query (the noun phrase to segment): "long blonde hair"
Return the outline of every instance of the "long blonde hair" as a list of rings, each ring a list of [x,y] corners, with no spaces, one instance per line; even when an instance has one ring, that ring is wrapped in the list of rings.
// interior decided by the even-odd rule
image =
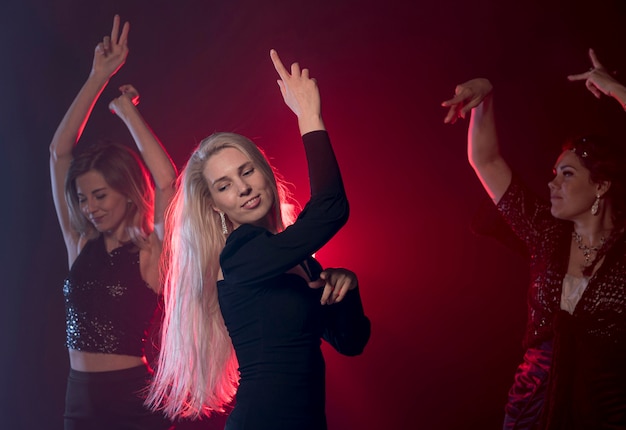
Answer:
[[[212,198],[203,171],[208,159],[226,147],[238,149],[249,158],[272,185],[274,192],[274,224],[278,232],[284,228],[281,212],[281,203],[290,197],[288,189],[259,148],[244,136],[232,133],[216,133],[203,140],[191,156],[181,174],[176,193],[166,215],[166,233],[163,246],[163,256],[165,308],[160,349],[154,380],[149,390],[146,402],[152,409],[162,409],[169,418],[209,416],[213,411],[221,411],[232,400],[238,384],[237,360],[218,304],[217,279],[219,271],[219,256],[226,242],[219,215],[212,208]]]

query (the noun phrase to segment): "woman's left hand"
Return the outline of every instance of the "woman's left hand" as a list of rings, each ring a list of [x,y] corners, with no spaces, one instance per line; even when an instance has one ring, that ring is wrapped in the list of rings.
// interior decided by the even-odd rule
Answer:
[[[126,84],[119,87],[121,95],[111,101],[108,106],[112,113],[122,116],[125,111],[123,111],[132,105],[137,106],[139,103],[140,97],[138,92],[131,84]]]
[[[612,92],[613,92],[615,86],[620,84],[606,69],[599,61],[593,49],[589,49],[589,56],[593,66],[586,72],[567,76],[569,81],[579,81],[584,80],[587,88],[596,98],[600,98],[603,94],[609,96],[613,96]]]
[[[358,281],[355,273],[349,270],[342,268],[329,268],[320,273],[320,279],[319,279],[308,284],[313,288],[318,288],[324,285],[324,290],[321,299],[321,304],[332,304],[340,302],[344,298],[348,291],[358,287]]]

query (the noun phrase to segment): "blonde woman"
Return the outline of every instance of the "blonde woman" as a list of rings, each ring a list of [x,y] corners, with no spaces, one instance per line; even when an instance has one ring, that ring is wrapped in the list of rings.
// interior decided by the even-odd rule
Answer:
[[[290,72],[285,69],[276,52],[272,50],[271,57],[280,78],[278,82],[285,102],[297,116],[309,166],[311,198],[293,225],[286,226],[281,214],[281,204],[286,200],[285,188],[260,149],[247,138],[233,133],[218,133],[205,139],[194,152],[181,175],[180,184],[168,216],[166,302],[162,348],[155,380],[149,399],[153,407],[163,406],[170,417],[210,414],[230,402],[239,383],[235,406],[227,421],[227,430],[261,429],[325,429],[324,394],[324,362],[320,347],[322,337],[343,354],[354,355],[361,353],[369,337],[370,325],[362,310],[356,275],[345,269],[322,269],[312,255],[334,236],[348,219],[348,204],[338,166],[321,116],[319,91],[315,80],[309,77],[309,71],[293,64]]]

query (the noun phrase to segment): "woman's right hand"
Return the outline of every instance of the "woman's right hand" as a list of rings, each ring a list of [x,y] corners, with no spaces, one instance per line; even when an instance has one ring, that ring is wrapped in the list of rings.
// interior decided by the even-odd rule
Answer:
[[[299,127],[302,135],[308,132],[318,130],[325,130],[321,115],[321,104],[320,95],[316,80],[310,77],[308,68],[301,69],[298,63],[293,63],[288,71],[284,65],[276,52],[273,48],[270,52],[270,56],[274,66],[280,78],[277,82],[285,103],[294,113],[298,118]]]
[[[309,287],[315,289],[322,287],[324,288],[321,298],[321,303],[322,305],[338,303],[343,300],[348,291],[358,287],[358,280],[356,274],[348,269],[340,268],[326,268],[320,275],[319,279],[315,281],[309,282]]]
[[[492,93],[492,84],[486,78],[476,78],[456,86],[454,97],[445,101],[440,105],[450,108],[444,120],[444,123],[455,123],[458,118],[464,119],[467,113],[480,104],[487,97]]]
[[[115,15],[110,36],[105,36],[102,41],[95,48],[91,74],[101,74],[109,78],[115,74],[119,70],[126,60],[128,53],[128,35],[130,26],[128,22],[124,23],[120,33],[120,19],[119,15]]]

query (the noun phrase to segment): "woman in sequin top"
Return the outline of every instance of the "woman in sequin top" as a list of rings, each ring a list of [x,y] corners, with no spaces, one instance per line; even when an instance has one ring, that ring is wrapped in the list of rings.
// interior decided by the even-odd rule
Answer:
[[[537,198],[515,175],[500,154],[494,116],[492,86],[487,79],[474,79],[456,87],[455,96],[442,104],[450,109],[444,122],[451,123],[471,112],[468,140],[468,156],[471,165],[500,212],[529,249],[531,282],[528,294],[528,323],[524,343],[526,350],[524,361],[518,368],[505,411],[504,429],[626,429],[626,292],[626,165],[623,145],[599,136],[590,136],[567,142],[554,167],[554,178],[549,182],[550,202]],[[592,70],[568,78],[573,81],[584,80],[589,90],[598,97],[608,95],[626,107],[626,88],[609,75],[591,49]]]
[[[59,125],[50,144],[50,167],[55,208],[67,250],[70,273],[64,285],[66,305],[67,339],[70,367],[66,397],[65,429],[145,428],[150,429],[168,428],[171,424],[159,414],[153,414],[145,408],[139,392],[145,388],[151,376],[144,352],[147,331],[156,310],[161,289],[158,271],[163,233],[163,213],[172,195],[176,172],[171,160],[136,108],[139,96],[131,85],[120,86],[121,95],[110,102],[109,109],[123,121],[133,137],[140,155],[126,146],[115,144],[83,144],[75,148],[95,104],[109,80],[123,65],[128,53],[129,23],[120,26],[120,16],[115,16],[111,33],[96,46],[90,74]]]

